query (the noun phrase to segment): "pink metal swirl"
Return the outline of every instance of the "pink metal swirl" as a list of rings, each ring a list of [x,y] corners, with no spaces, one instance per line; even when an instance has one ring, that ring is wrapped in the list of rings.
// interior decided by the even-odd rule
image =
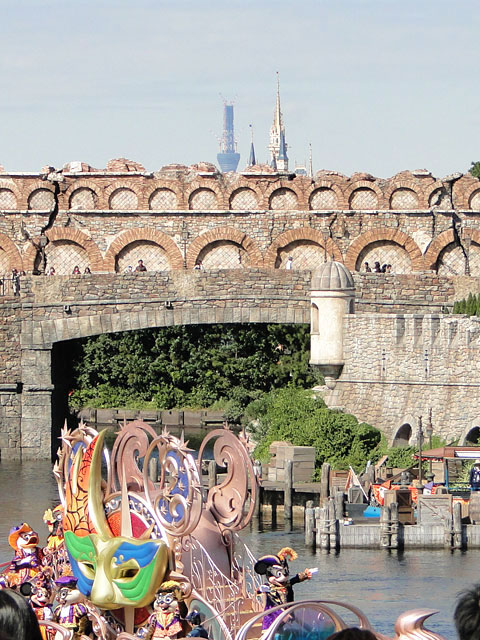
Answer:
[[[405,612],[399,616],[395,624],[395,633],[394,640],[447,640],[444,636],[424,628],[424,621],[439,611],[423,609],[418,609]]]
[[[123,425],[114,443],[111,456],[112,460],[112,466],[108,481],[108,493],[113,493],[120,490],[124,472],[129,490],[138,491],[143,491],[144,474],[138,463],[143,459],[145,464],[145,455],[150,445],[151,440],[156,438],[157,434],[153,428],[141,420],[137,420]]]
[[[198,469],[202,468],[203,457],[206,447],[214,441],[213,453],[215,462],[219,465],[227,469],[226,479],[219,485],[211,488],[208,493],[207,506],[221,526],[235,531],[243,528],[249,523],[253,515],[258,489],[258,482],[246,443],[242,441],[227,429],[218,429],[209,433],[203,440],[198,457]],[[250,497],[248,509],[245,514],[245,506]]]
[[[143,474],[146,499],[169,536],[178,539],[191,533],[197,526],[202,514],[202,495],[200,478],[195,462],[187,445],[183,440],[164,432],[152,441],[145,454]],[[158,482],[151,482],[148,478],[148,470],[150,462],[155,453],[158,461]]]

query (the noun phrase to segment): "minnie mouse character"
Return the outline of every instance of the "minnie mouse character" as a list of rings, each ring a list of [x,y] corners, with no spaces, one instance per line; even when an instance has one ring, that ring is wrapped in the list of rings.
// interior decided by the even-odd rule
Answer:
[[[294,601],[293,586],[298,583],[312,578],[316,570],[306,569],[302,572],[290,577],[288,564],[288,560],[294,560],[298,557],[296,552],[288,546],[281,549],[277,555],[267,555],[262,557],[255,563],[254,570],[260,575],[265,575],[269,584],[262,585],[257,591],[259,593],[265,593],[266,601],[264,610],[266,611],[278,605],[289,603]],[[281,609],[264,616],[262,623],[262,630],[268,629],[277,617],[282,613]]]

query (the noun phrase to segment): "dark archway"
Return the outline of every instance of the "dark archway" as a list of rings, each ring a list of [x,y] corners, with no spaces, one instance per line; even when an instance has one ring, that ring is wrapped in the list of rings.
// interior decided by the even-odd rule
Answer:
[[[478,445],[480,442],[480,427],[478,426],[473,427],[475,428],[470,429],[470,430],[466,436],[465,441],[466,446],[467,444]]]
[[[394,438],[393,442],[393,446],[404,447],[408,446],[412,433],[412,428],[410,424],[404,423],[398,430]]]

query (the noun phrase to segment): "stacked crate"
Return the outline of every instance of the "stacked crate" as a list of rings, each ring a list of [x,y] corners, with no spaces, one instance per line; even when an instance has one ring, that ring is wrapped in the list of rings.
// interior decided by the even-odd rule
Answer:
[[[275,482],[285,482],[285,471],[286,461],[291,460],[293,463],[293,483],[310,482],[313,480],[315,465],[315,448],[306,446],[295,446],[287,442],[274,441],[269,448],[271,459],[268,468],[268,480]]]

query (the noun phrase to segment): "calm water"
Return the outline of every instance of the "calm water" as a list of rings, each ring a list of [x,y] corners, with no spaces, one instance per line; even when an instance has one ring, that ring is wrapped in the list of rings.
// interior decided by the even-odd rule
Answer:
[[[242,534],[255,556],[279,551],[282,546],[292,546],[300,556],[291,566],[294,572],[309,567],[319,567],[319,572],[312,581],[296,585],[295,590],[297,599],[316,597],[350,602],[364,611],[377,630],[393,636],[393,622],[402,611],[419,607],[440,610],[427,626],[451,639],[456,637],[452,622],[452,613],[456,596],[460,590],[480,579],[478,567],[479,559],[477,551],[451,553],[442,551],[409,551],[402,555],[385,551],[343,551],[338,555],[312,551],[303,545],[303,533],[298,528],[290,533],[265,527],[265,532],[246,531]],[[7,540],[10,527],[25,520],[41,534],[42,540],[46,539],[47,531],[42,520],[44,510],[58,503],[57,491],[49,463],[40,462],[21,465],[2,461],[0,468],[1,515],[0,520],[0,562],[9,561],[13,555]]]

